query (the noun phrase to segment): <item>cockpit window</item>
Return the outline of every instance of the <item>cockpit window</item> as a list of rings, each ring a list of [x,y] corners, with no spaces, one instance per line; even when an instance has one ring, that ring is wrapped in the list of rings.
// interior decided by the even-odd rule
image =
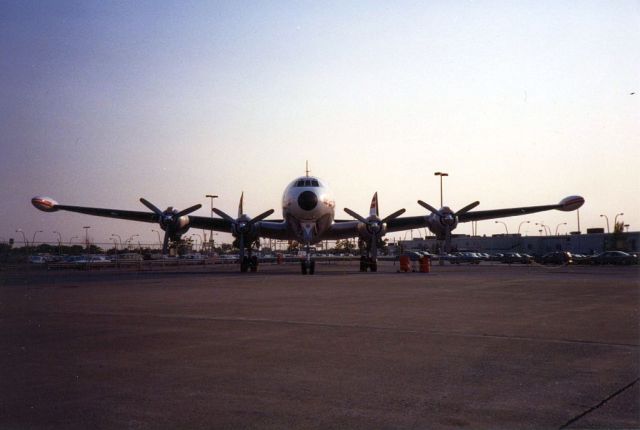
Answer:
[[[295,187],[319,187],[319,181],[315,179],[301,179],[297,181],[296,180]]]

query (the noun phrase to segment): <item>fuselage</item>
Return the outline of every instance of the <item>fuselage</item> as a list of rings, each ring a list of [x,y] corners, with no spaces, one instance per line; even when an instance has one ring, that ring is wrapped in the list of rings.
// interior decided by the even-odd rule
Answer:
[[[332,194],[327,184],[319,178],[311,176],[303,176],[293,180],[285,189],[282,197],[283,218],[299,242],[312,244],[319,242],[322,238],[323,233],[333,224],[335,209],[335,202]]]

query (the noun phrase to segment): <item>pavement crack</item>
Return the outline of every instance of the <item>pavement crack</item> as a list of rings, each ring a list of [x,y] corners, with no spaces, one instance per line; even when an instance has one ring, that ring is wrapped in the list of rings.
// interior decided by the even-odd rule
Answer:
[[[572,418],[558,429],[561,430],[566,428],[590,413],[600,408],[610,400],[627,390],[637,383],[640,379],[640,378],[636,378],[635,380],[610,395],[594,406],[593,406]]]

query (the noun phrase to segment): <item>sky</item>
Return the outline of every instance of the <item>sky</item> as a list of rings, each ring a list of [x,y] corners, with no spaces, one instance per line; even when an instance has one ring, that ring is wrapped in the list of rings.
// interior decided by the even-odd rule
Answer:
[[[24,229],[29,241],[51,241],[83,236],[85,225],[93,242],[107,242],[112,233],[127,237],[138,233],[142,242],[157,242],[156,225],[60,212],[49,214],[36,210],[29,201],[35,195],[50,196],[62,204],[146,211],[138,199],[143,196],[161,208],[204,204],[195,215],[210,216],[208,194],[218,194],[214,206],[234,215],[243,190],[245,212],[253,216],[273,207],[279,218],[282,192],[290,181],[304,173],[307,159],[312,173],[329,183],[336,199],[336,218],[349,219],[342,207],[366,214],[373,193],[378,191],[381,216],[406,207],[406,215],[423,215],[418,198],[439,207],[440,183],[434,172],[444,170],[444,204],[456,209],[479,199],[478,210],[558,203],[565,196],[580,194],[587,201],[580,211],[581,229],[607,226],[602,214],[624,220],[633,232],[640,230],[640,4],[636,1],[322,1],[0,1],[0,241],[23,239],[16,229]],[[539,235],[537,221],[561,232],[577,230],[577,213],[555,211],[501,219],[512,234],[523,220],[522,234]],[[505,225],[491,221],[478,222],[478,234],[504,233]],[[391,235],[398,238],[425,235],[416,231]],[[456,233],[471,234],[471,224],[458,226]]]

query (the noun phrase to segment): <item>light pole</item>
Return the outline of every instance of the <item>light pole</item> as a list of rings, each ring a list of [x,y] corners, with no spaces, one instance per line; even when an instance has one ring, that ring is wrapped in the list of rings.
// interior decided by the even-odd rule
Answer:
[[[211,218],[213,218],[213,200],[214,198],[218,198],[218,195],[207,194],[205,197],[210,199],[211,204],[211,208],[210,213]],[[211,227],[210,233],[210,237],[209,241],[212,242],[213,240],[213,230]],[[205,234],[205,238],[206,240],[206,236]],[[213,248],[213,246],[210,247]]]
[[[443,207],[443,178],[444,176],[448,176],[448,173],[440,172],[435,172],[434,175],[436,176],[440,176],[440,207]]]
[[[151,229],[152,232],[156,232],[158,237],[158,241],[161,248],[162,247],[162,243],[159,231],[155,230],[156,229]]]
[[[24,232],[22,229],[18,229],[17,228],[16,233],[21,233],[23,237],[23,240],[24,246],[28,248],[28,244],[29,245]]]
[[[519,224],[517,233],[520,234],[520,230],[523,223],[529,223],[531,222],[527,220],[525,221],[520,222],[520,224]]]
[[[623,213],[619,213],[615,215],[614,222],[614,231],[616,231],[617,221],[618,216],[622,216],[625,214]],[[624,231],[624,224],[620,230],[620,231]]]
[[[507,236],[509,234],[508,230],[507,225],[505,222],[499,221],[495,221],[495,223],[500,223],[504,225]]]
[[[195,249],[197,252],[198,243],[198,239],[202,240],[198,235],[194,233],[189,236],[190,238],[194,238],[195,245]]]
[[[120,247],[122,250],[122,243],[121,236],[117,234],[111,234],[111,237],[117,237],[119,241]]]
[[[545,235],[551,235],[551,233],[550,228],[541,222],[539,223],[535,223],[535,225],[539,225],[540,226],[544,229],[545,233]]]
[[[61,233],[57,231],[53,231],[53,233],[58,235],[58,240],[59,256],[61,253],[61,246],[62,240]]]
[[[69,245],[72,245],[74,239],[79,239],[79,236],[74,236],[70,238]]]
[[[125,241],[125,244],[127,244],[127,248],[129,248],[134,237],[139,237],[139,234],[135,234],[133,235]]]
[[[556,226],[555,233],[556,237],[558,234],[558,230],[559,226],[563,225],[567,225],[567,223],[565,222],[561,223],[560,223]]]
[[[604,217],[606,221],[607,231],[607,233],[610,233],[609,222],[608,218],[605,214],[601,214],[600,217]]]
[[[83,226],[83,227],[85,230],[85,244],[87,251],[88,252],[90,253],[89,249],[88,232],[88,228],[89,230],[90,226]]]
[[[35,238],[37,233],[41,233],[44,231],[40,230],[37,230],[39,231],[35,231],[32,237],[32,242],[31,246],[34,247],[34,252],[35,250]]]

